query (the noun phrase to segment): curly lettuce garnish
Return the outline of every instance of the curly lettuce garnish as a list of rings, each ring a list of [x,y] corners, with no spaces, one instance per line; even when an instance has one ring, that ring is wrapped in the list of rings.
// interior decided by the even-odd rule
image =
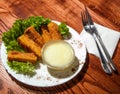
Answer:
[[[17,51],[24,52],[23,48],[20,46],[16,40],[12,40],[14,41],[10,41],[8,46],[6,48],[7,51],[16,50]]]
[[[9,66],[9,67],[13,69],[15,71],[17,71],[15,72],[20,74],[21,72],[22,74],[31,76],[35,74],[35,67],[32,63],[26,62],[28,63],[23,62],[13,61],[9,61],[7,62]]]
[[[69,39],[71,36],[70,31],[69,33],[69,29],[65,23],[61,22],[59,26],[59,31],[63,38],[65,39]]]

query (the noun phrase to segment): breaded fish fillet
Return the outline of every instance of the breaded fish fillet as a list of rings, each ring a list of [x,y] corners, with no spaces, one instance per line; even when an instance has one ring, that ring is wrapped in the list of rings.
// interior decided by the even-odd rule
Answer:
[[[44,44],[49,41],[52,40],[50,33],[45,29],[42,29],[42,35],[44,42]]]
[[[8,54],[8,60],[11,61],[15,60],[16,61],[28,62],[35,63],[37,60],[37,56],[33,53],[26,53],[15,51],[9,51]]]
[[[50,33],[53,40],[57,40],[62,39],[62,37],[58,29],[58,25],[56,23],[52,22],[51,21],[48,25],[48,29]]]
[[[58,25],[56,23],[52,22],[51,22],[47,25],[48,27],[48,29],[50,33],[58,32]]]
[[[35,30],[33,26],[31,26],[25,30],[24,35],[26,35],[35,42],[42,47],[44,43],[43,44],[43,39],[41,35]]]
[[[32,40],[26,36],[24,35],[20,35],[22,36],[18,37],[18,39],[17,39],[19,43],[22,47],[30,52],[33,52],[36,56],[41,57],[41,47],[36,43]]]

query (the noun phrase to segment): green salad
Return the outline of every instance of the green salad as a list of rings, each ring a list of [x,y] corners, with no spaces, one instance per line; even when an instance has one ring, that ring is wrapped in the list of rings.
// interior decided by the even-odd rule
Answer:
[[[44,25],[48,26],[46,25],[51,22],[51,19],[42,17],[43,16],[32,16],[26,19],[20,19],[16,20],[11,29],[9,29],[6,33],[5,31],[2,35],[2,41],[4,42],[7,52],[10,51],[14,50],[22,52],[24,52],[24,50],[19,44],[17,41],[17,38],[22,35],[27,28],[31,26],[34,26],[35,29],[40,35],[41,33],[40,27],[43,25]],[[26,75],[30,75],[35,73],[35,71],[37,63],[35,64],[30,63],[32,62],[28,62],[24,63],[26,62],[13,61],[9,61],[7,62],[9,66],[9,67],[15,71],[17,72],[15,73],[21,73]],[[65,23],[61,22],[58,26],[59,26],[59,30],[61,35],[64,37],[65,37],[69,36],[70,32],[69,34],[69,30]]]

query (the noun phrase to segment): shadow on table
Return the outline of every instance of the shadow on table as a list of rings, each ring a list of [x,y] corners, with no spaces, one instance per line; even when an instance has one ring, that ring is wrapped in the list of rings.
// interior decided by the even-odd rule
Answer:
[[[37,92],[41,93],[43,92],[46,93],[50,93],[48,92],[55,93],[62,92],[66,90],[71,88],[77,84],[83,79],[86,72],[88,68],[89,62],[89,57],[87,53],[87,56],[86,61],[82,69],[78,75],[71,80],[63,84],[57,86],[51,87],[36,87],[27,85],[18,81],[10,75],[12,79],[13,80],[24,89],[26,89],[31,92],[36,93],[34,92],[39,93]]]

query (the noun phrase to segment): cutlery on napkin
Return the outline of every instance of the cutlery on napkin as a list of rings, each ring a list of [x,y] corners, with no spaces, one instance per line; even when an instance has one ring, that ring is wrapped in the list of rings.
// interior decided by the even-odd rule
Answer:
[[[113,56],[115,49],[120,38],[120,32],[118,32],[114,30],[108,28],[95,23],[95,25],[104,43],[111,57]],[[83,29],[81,33],[80,32],[80,36],[85,44],[87,49],[88,53],[90,53],[98,57],[99,57],[99,53],[97,49],[97,46],[94,39],[93,39],[92,35],[91,35],[88,33]]]

